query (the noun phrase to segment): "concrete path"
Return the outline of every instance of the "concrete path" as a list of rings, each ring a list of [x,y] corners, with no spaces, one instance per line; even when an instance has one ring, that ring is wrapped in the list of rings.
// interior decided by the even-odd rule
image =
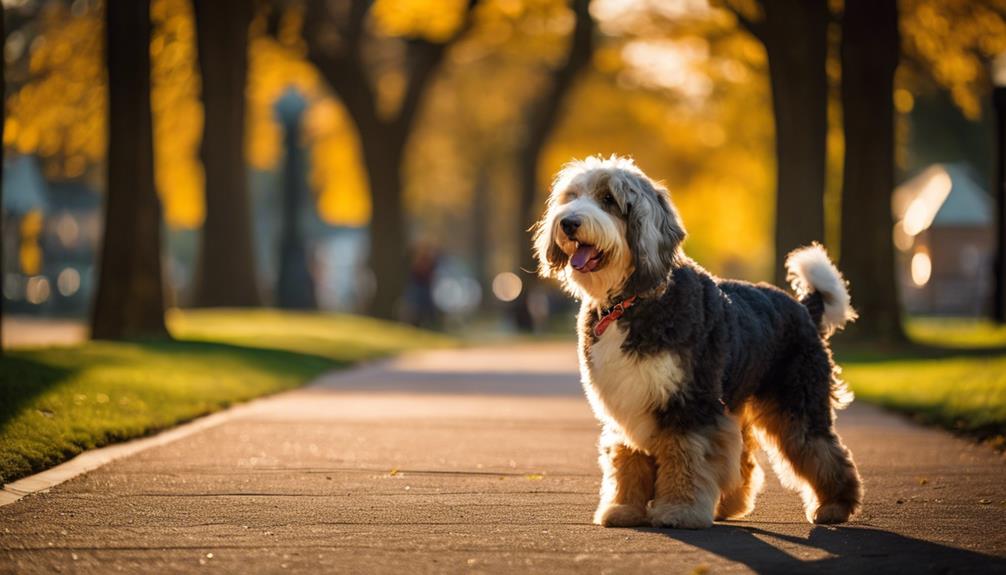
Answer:
[[[783,490],[771,474],[757,511],[745,521],[719,524],[708,530],[603,529],[589,524],[599,486],[594,443],[598,429],[578,388],[574,348],[563,343],[478,350],[427,353],[321,379],[317,385],[264,401],[219,425],[118,461],[0,509],[0,572],[294,572],[622,572],[703,573],[742,572],[925,573],[1006,572],[1006,463],[996,453],[858,404],[840,415],[840,429],[860,464],[868,492],[864,513],[852,524],[833,529],[805,524],[797,496]]]
[[[78,320],[50,318],[29,316],[8,316],[2,317],[2,348],[33,346],[70,345],[81,343],[87,340],[89,333],[86,323]]]

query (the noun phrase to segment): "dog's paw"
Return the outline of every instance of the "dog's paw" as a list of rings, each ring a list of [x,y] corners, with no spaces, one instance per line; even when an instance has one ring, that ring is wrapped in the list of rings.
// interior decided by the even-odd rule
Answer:
[[[735,499],[723,500],[718,504],[715,514],[715,520],[719,521],[734,520],[742,518],[750,514],[754,509],[754,504],[750,501],[733,498]]]
[[[630,527],[648,525],[649,521],[645,510],[641,505],[623,504],[613,504],[599,507],[595,513],[594,518],[594,523],[606,527]]]
[[[712,510],[706,509],[694,504],[693,505],[665,503],[652,505],[647,512],[652,526],[689,529],[700,529],[712,526],[713,520]]]
[[[813,523],[818,524],[833,524],[848,522],[854,512],[853,508],[846,504],[836,503],[827,503],[818,507],[810,518]]]

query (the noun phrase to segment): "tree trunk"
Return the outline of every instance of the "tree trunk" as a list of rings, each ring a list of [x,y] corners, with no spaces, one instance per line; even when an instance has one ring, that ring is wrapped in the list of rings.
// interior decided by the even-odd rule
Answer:
[[[842,58],[842,99],[846,148],[844,164],[841,235],[841,265],[852,289],[853,301],[861,316],[851,333],[857,337],[887,341],[900,341],[904,339],[901,321],[892,238],[893,222],[890,199],[894,189],[894,126],[893,93],[894,77],[899,59],[900,43],[896,0],[846,0],[843,21]]]
[[[6,107],[4,103],[3,108],[4,112],[0,112],[0,206],[3,206],[3,162],[4,158],[2,141],[6,119],[5,113]],[[2,243],[4,239],[4,216],[0,207],[0,284],[4,279],[5,270],[4,265],[4,247]],[[5,8],[0,3],[0,37],[3,41],[1,45],[6,46],[5,15]],[[4,299],[2,293],[0,293],[0,355],[3,355],[2,335],[3,337],[3,315]],[[6,82],[0,82],[0,103],[6,102]],[[0,79],[5,78],[5,66],[6,58],[0,58]]]
[[[534,328],[534,321],[528,303],[528,295],[538,282],[535,272],[537,265],[533,255],[528,231],[538,218],[542,209],[539,203],[539,183],[538,178],[541,154],[560,117],[562,107],[580,72],[588,66],[593,53],[593,40],[594,24],[589,11],[590,0],[573,0],[571,4],[576,20],[566,60],[552,72],[551,84],[539,100],[532,103],[527,118],[526,133],[518,153],[518,182],[520,189],[515,233],[519,267],[524,283],[524,288],[514,303],[514,319],[519,330],[529,331]]]
[[[196,278],[195,305],[208,307],[219,306],[240,307],[261,305],[257,281],[252,226],[252,212],[247,183],[247,169],[244,152],[245,140],[245,99],[248,53],[248,33],[252,15],[253,3],[246,0],[194,0],[194,7],[204,109],[204,128],[201,152],[205,171],[205,213],[199,262]]]
[[[371,190],[372,204],[372,213],[370,225],[370,249],[369,262],[375,278],[375,291],[369,305],[369,314],[382,319],[397,319],[401,298],[404,293],[409,268],[407,224],[404,211],[401,171],[403,163],[405,142],[386,135],[385,131],[361,132],[367,173]]]
[[[824,195],[826,174],[827,102],[827,81],[826,72],[828,8],[826,0],[761,0],[764,11],[763,41],[768,57],[776,136],[777,178],[776,213],[774,248],[775,259],[774,280],[777,285],[785,285],[784,261],[787,254],[798,247],[824,239]]]
[[[106,211],[98,288],[92,324],[92,337],[102,339],[166,335],[160,250],[161,219],[159,202],[154,183],[150,97],[150,60],[149,51],[151,29],[148,0],[106,0],[106,59],[108,71],[109,131]]]
[[[406,39],[405,62],[405,87],[399,109],[394,117],[386,118],[379,113],[376,95],[369,82],[362,50],[367,38],[366,20],[373,2],[366,0],[339,3],[344,17],[338,40],[324,29],[326,21],[332,26],[332,2],[313,0],[306,3],[305,32],[309,57],[341,99],[358,130],[370,186],[373,210],[370,227],[370,264],[375,278],[376,288],[369,306],[369,313],[377,317],[394,319],[406,284],[409,246],[402,194],[402,167],[406,146],[423,99],[444,59],[447,49],[470,28],[473,10],[480,0],[468,0],[463,20],[452,36],[440,42],[414,37]]]

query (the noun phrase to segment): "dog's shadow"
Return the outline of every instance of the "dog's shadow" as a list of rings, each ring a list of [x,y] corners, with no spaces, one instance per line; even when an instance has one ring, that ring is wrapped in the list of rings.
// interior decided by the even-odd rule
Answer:
[[[696,531],[642,528],[638,531],[663,534],[672,539],[709,552],[729,561],[741,564],[758,573],[892,573],[1006,573],[1006,559],[917,539],[878,529],[857,526],[813,527],[806,538],[756,527],[719,523],[708,529]],[[799,553],[802,546],[818,552]],[[811,556],[805,560],[792,552]]]

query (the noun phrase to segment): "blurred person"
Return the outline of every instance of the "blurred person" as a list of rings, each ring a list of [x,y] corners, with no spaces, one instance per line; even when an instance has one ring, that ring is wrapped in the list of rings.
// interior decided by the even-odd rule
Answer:
[[[434,282],[436,273],[442,259],[440,251],[433,243],[426,241],[421,241],[416,243],[411,251],[408,281],[406,289],[405,306],[405,319],[410,323],[418,327],[438,329],[442,326],[442,317],[434,299]]]

